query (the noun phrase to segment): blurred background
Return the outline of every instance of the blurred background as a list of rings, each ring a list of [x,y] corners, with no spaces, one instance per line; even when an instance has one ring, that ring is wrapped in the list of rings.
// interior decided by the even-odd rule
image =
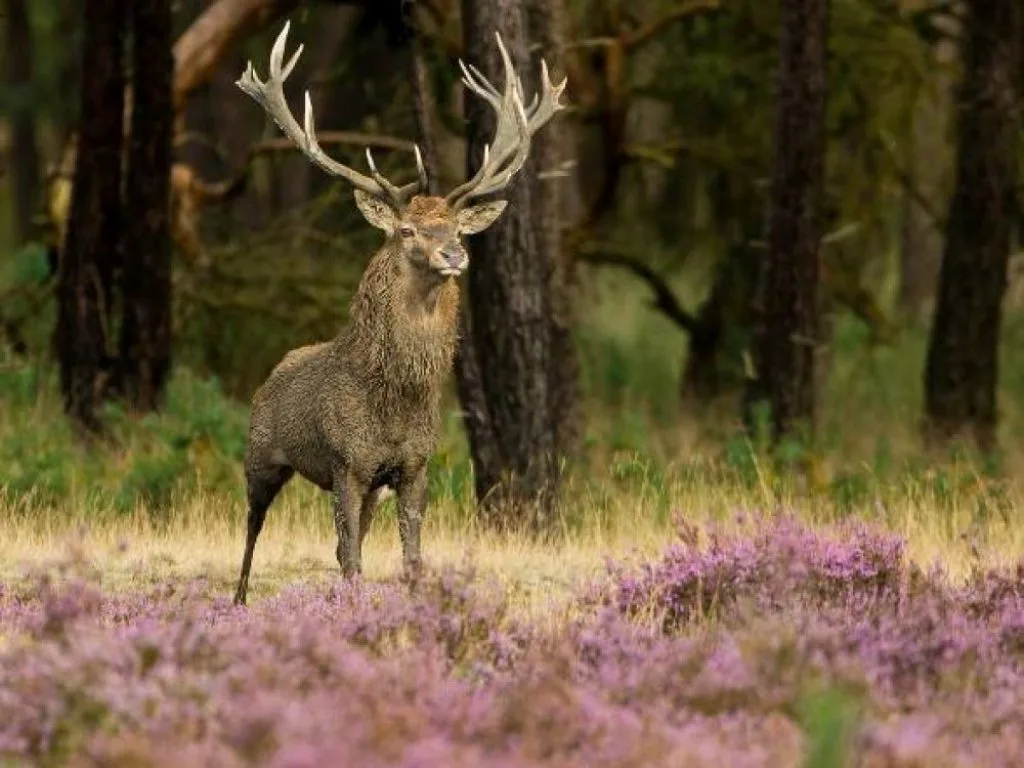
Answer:
[[[222,493],[239,504],[249,397],[287,350],[337,333],[363,268],[382,239],[353,206],[351,189],[312,167],[234,84],[250,58],[264,77],[273,39],[290,19],[289,49],[306,48],[286,87],[295,114],[308,87],[324,149],[364,172],[366,146],[392,179],[413,179],[412,142],[419,142],[441,190],[467,178],[489,133],[476,104],[466,109],[457,60],[464,57],[500,83],[492,30],[501,29],[532,96],[543,57],[557,82],[567,75],[569,107],[535,138],[530,163],[516,183],[527,189],[494,228],[525,226],[526,259],[504,251],[497,234],[474,239],[463,346],[446,400],[444,438],[431,467],[431,495],[472,517],[476,498],[515,477],[518,508],[566,509],[563,520],[596,513],[609,493],[654,494],[668,516],[679,501],[664,488],[699,485],[818,495],[836,510],[868,509],[895,493],[922,492],[985,515],[1009,515],[1010,490],[1024,467],[1024,250],[1022,235],[1024,24],[1019,3],[906,0],[202,0],[97,0],[86,5],[52,0],[3,0],[3,83],[0,89],[0,489],[19,510],[68,502],[168,516],[183,493]],[[496,318],[499,339],[528,338],[524,344],[485,343],[475,331]],[[530,297],[543,316],[518,323],[516,295]]]

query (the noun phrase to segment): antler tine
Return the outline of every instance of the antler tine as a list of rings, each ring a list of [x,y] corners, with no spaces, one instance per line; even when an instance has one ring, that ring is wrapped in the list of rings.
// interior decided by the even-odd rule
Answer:
[[[515,138],[506,121],[500,118],[507,116],[512,107],[512,103],[517,95],[521,99],[522,90],[520,82],[512,80],[511,60],[503,56],[506,67],[506,89],[504,94],[500,94],[484,77],[477,68],[470,65],[469,72],[463,64],[464,82],[467,88],[483,98],[495,111],[499,117],[496,127],[496,135],[491,145],[498,147],[504,147],[511,139]]]
[[[366,148],[366,155],[372,178],[376,181],[396,205],[401,205],[413,195],[427,188],[427,178],[418,147],[414,145],[417,163],[418,179],[400,187],[394,184],[381,174],[377,168],[370,149]]]
[[[286,64],[282,64],[291,21],[286,21],[271,50],[268,76],[265,82],[260,80],[251,61],[247,62],[246,68],[236,85],[259,104],[286,136],[319,168],[329,174],[343,178],[355,188],[373,196],[387,200],[396,207],[402,207],[406,200],[425,186],[425,176],[421,171],[418,181],[398,187],[379,174],[370,156],[371,178],[329,157],[320,146],[316,135],[314,115],[309,90],[305,94],[304,125],[300,126],[290,111],[283,90],[283,84],[295,67],[304,48],[301,44]]]
[[[459,64],[464,76],[464,81],[472,83],[471,89],[475,91],[486,99],[491,103],[500,102],[500,95],[496,89],[489,83],[477,67],[471,64],[466,64],[460,59]]]
[[[515,76],[513,65],[499,33],[495,32],[505,71],[505,88],[502,95],[493,87],[476,67],[459,62],[464,75],[463,82],[467,89],[477,94],[494,110],[497,115],[494,140],[484,148],[484,156],[478,169],[472,178],[452,190],[447,197],[449,204],[457,209],[470,198],[472,192],[493,177],[524,141],[528,144],[528,136],[521,130],[518,119],[513,123],[511,119],[521,108],[521,84]]]
[[[535,93],[529,104],[524,108],[526,113],[528,116],[533,113],[536,109],[538,105],[541,94]]]
[[[290,27],[290,21],[287,21],[282,31],[276,39],[271,51],[269,79],[283,82],[291,73],[304,49],[304,44],[300,44],[286,66],[282,69],[282,64],[288,31]]]
[[[556,86],[552,83],[546,61],[541,61],[541,92],[535,95],[527,112],[530,124],[531,133],[535,132],[546,123],[559,111],[565,108],[566,104],[561,104],[559,100],[567,85],[567,78],[563,78],[562,82]]]
[[[505,70],[505,89],[501,94],[475,66],[459,61],[465,87],[482,98],[497,113],[494,140],[485,147],[481,164],[473,177],[450,192],[447,198],[449,205],[457,209],[473,198],[501,190],[509,184],[513,176],[524,166],[529,154],[531,136],[565,105],[559,104],[558,99],[566,83],[565,79],[557,88],[551,84],[546,62],[542,62],[541,89],[531,100],[528,107],[524,107],[523,87],[521,79],[516,75],[511,59],[499,32],[494,33]]]
[[[383,176],[379,171],[374,160],[370,149],[366,148],[365,152],[368,165],[373,179],[388,195],[391,199],[399,199],[399,188]]]
[[[418,144],[414,144],[414,150],[417,168],[419,184],[422,190],[428,190],[428,178],[421,151]]]
[[[467,198],[482,196],[503,189],[510,183],[513,176],[521,170],[529,157],[530,141],[529,123],[524,109],[521,102],[517,101],[514,106],[517,130],[521,140],[514,145],[515,153],[507,164],[498,162],[494,163],[494,171],[488,175],[468,194]],[[505,167],[503,171],[498,172],[501,167]]]
[[[501,148],[517,136],[506,120],[501,120],[502,116],[507,116],[512,109],[512,102],[517,98],[522,99],[522,85],[520,80],[514,76],[511,60],[508,55],[498,34],[499,45],[505,67],[506,81],[505,93],[501,94],[492,86],[475,66],[459,62],[464,74],[464,83],[467,88],[483,98],[495,111],[499,117],[496,127],[496,134],[491,145]],[[500,155],[496,152],[495,157]]]

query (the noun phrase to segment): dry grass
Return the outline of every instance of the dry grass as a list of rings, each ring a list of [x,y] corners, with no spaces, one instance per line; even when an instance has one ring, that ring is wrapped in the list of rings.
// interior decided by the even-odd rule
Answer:
[[[244,541],[244,517],[236,501],[198,497],[180,503],[169,521],[157,524],[143,509],[130,516],[106,516],[87,509],[74,516],[62,508],[36,508],[31,512],[0,508],[0,580],[18,578],[32,567],[60,561],[73,548],[85,555],[111,589],[135,589],[162,582],[204,578],[230,596],[234,589]],[[654,554],[669,541],[671,533],[666,526],[647,525],[636,529],[633,536],[592,526],[579,534],[557,536],[545,544],[521,535],[499,536],[471,524],[451,525],[445,522],[455,514],[451,506],[430,509],[423,533],[424,554],[430,566],[472,566],[503,584],[524,608],[548,609],[550,601],[566,595],[581,581],[600,572],[607,557]],[[257,547],[250,592],[255,600],[287,584],[330,580],[339,577],[334,551],[334,535],[326,496],[297,486],[282,495],[272,509]],[[385,506],[364,544],[364,575],[371,580],[387,578],[400,572],[399,538],[393,516]]]
[[[574,495],[575,521],[544,543],[521,536],[498,536],[469,522],[454,499],[441,500],[430,509],[424,531],[424,553],[430,565],[472,566],[506,586],[518,607],[534,615],[554,613],[554,604],[587,579],[600,575],[608,558],[632,560],[653,557],[673,540],[671,517],[664,512],[666,494],[672,511],[699,525],[714,520],[728,528],[744,527],[754,517],[745,511],[788,509],[812,524],[826,524],[840,515],[833,501],[811,495],[788,499],[771,499],[768,489],[747,493],[736,488],[689,484],[668,489],[636,488],[631,493],[590,491],[592,497]],[[231,596],[244,542],[244,516],[238,499],[197,496],[181,501],[161,520],[141,509],[128,516],[69,502],[58,507],[35,505],[25,499],[0,507],[0,580],[18,579],[29,568],[59,561],[72,546],[87,557],[110,589],[134,589],[165,582],[203,577],[226,596]],[[1014,524],[1015,513],[978,516],[978,500],[968,496],[943,508],[926,494],[909,492],[904,499],[854,511],[855,515],[906,537],[910,558],[925,567],[939,561],[954,580],[966,576],[974,566],[1007,566],[1024,558],[1024,527]],[[292,583],[324,581],[338,577],[328,498],[303,482],[293,483],[273,507],[257,548],[251,588],[254,600]],[[399,572],[400,552],[389,501],[368,537],[364,551],[365,576],[371,579],[387,578]],[[1014,510],[1023,508],[1024,494],[1012,489],[1008,502]]]

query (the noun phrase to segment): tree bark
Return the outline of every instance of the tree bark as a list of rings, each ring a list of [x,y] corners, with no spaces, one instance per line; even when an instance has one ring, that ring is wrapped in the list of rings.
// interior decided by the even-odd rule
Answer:
[[[15,234],[22,243],[31,238],[33,231],[32,223],[39,190],[40,169],[35,117],[35,94],[33,90],[33,41],[26,0],[6,0],[6,60],[8,89],[16,96],[11,113],[11,177],[14,193]]]
[[[469,271],[469,331],[459,358],[459,384],[474,463],[477,496],[490,520],[541,525],[550,510],[558,484],[557,437],[549,371],[553,363],[551,274],[549,254],[539,249],[534,218],[536,210],[531,180],[536,172],[536,158],[532,158],[507,190],[508,208],[495,224],[480,235],[471,238],[472,264]],[[501,59],[494,41],[494,30],[499,30],[514,61],[520,69],[529,61],[522,9],[519,0],[463,0],[463,31],[467,61],[477,66],[493,84],[503,82]],[[493,139],[494,117],[485,102],[470,95],[465,99],[468,122],[467,171],[472,174],[480,162],[484,146]]]
[[[54,33],[54,38],[61,41],[64,50],[51,52],[55,60],[56,79],[68,93],[76,93],[81,86],[81,43],[83,32],[83,16],[77,3],[58,3]],[[71,133],[78,120],[78,100],[71,98],[50,104],[48,112],[57,136],[66,137]]]
[[[66,242],[59,264],[57,342],[62,393],[66,411],[76,424],[95,433],[101,426],[96,410],[102,395],[101,371],[107,361],[107,335],[113,270],[120,256],[120,206],[124,94],[123,52],[126,0],[95,0],[85,15],[77,158]]]
[[[957,436],[970,437],[983,451],[995,447],[998,358],[1002,299],[1006,288],[1015,190],[1015,70],[1022,29],[1022,10],[1014,0],[968,3],[963,45],[964,75],[959,96],[959,121],[955,184],[947,219],[946,243],[939,281],[939,290],[925,370],[925,435],[930,440],[945,442]]]
[[[549,370],[549,387],[551,395],[551,415],[556,458],[572,456],[577,452],[582,426],[579,364],[573,331],[576,324],[573,299],[576,281],[576,270],[572,250],[565,246],[565,233],[573,222],[567,220],[570,210],[578,209],[575,172],[565,176],[557,175],[558,168],[571,160],[572,149],[568,122],[555,118],[530,143],[538,170],[554,175],[535,177],[533,187],[535,236],[539,250],[537,256],[552,265],[550,326],[551,362]],[[565,71],[566,10],[564,0],[531,0],[531,39],[555,76]]]
[[[773,438],[777,440],[802,428],[813,430],[816,406],[814,365],[820,338],[819,262],[820,226],[819,202],[823,185],[824,120],[828,14],[828,0],[782,0],[781,9],[780,65],[774,165],[768,210],[767,235],[768,249],[759,282],[758,313],[753,400],[770,404]]]
[[[413,88],[413,97],[417,128],[417,141],[427,173],[428,186],[424,193],[436,196],[440,191],[439,181],[440,165],[436,139],[433,129],[433,121],[429,80],[429,72],[424,57],[420,40],[414,36],[411,42],[410,75]]]
[[[120,343],[120,360],[123,390],[130,407],[141,412],[156,410],[161,402],[171,363],[171,253],[169,217],[171,148],[173,115],[172,95],[173,61],[171,52],[172,22],[170,0],[135,0],[132,10],[132,73],[134,102],[132,111],[125,202],[125,259],[122,270],[123,318]]]

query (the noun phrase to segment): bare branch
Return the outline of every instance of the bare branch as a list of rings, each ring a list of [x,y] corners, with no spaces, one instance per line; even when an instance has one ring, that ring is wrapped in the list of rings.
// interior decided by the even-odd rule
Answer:
[[[700,12],[716,10],[721,6],[719,0],[687,0],[661,17],[650,22],[636,30],[623,36],[622,45],[628,50],[636,48],[650,41],[672,24]]]
[[[326,145],[351,145],[386,151],[396,151],[414,153],[416,145],[411,141],[390,136],[351,131],[327,131],[318,133],[317,138],[320,143]],[[286,138],[264,139],[255,145],[249,153],[254,156],[272,152],[294,150],[299,150],[296,146]]]
[[[174,46],[175,73],[173,89],[173,98],[176,112],[180,112],[190,94],[209,79],[217,63],[229,49],[244,39],[252,32],[263,27],[297,7],[300,0],[216,0],[207,6],[199,16],[178,39]]]
[[[682,307],[664,278],[647,265],[625,254],[607,246],[588,244],[579,250],[578,257],[585,262],[599,266],[612,266],[627,270],[646,283],[654,293],[652,305],[689,334],[697,333],[700,325],[697,318]]]

